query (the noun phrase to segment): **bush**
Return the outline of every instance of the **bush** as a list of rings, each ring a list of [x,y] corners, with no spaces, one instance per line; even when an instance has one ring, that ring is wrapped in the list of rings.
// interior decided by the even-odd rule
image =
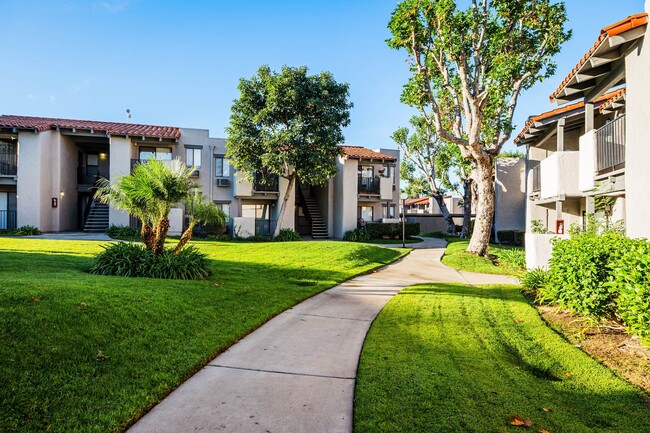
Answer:
[[[292,229],[287,228],[285,229],[281,229],[278,235],[271,240],[278,242],[284,242],[299,241],[301,238],[300,234],[296,231]]]
[[[109,237],[114,238],[132,237],[136,237],[140,235],[140,229],[134,227],[119,225],[111,225],[106,229],[106,233]]]
[[[531,221],[531,232],[535,234],[547,234],[548,232],[544,223],[540,219],[536,219]]]
[[[644,239],[632,240],[628,239],[625,244],[612,259],[609,266],[613,280],[607,285],[616,295],[617,313],[623,320],[629,332],[638,335],[646,345],[650,343],[650,243]]]
[[[525,250],[518,248],[513,248],[511,249],[506,249],[499,251],[496,255],[500,263],[505,264],[513,268],[520,269],[526,269],[526,263]]]
[[[207,257],[192,246],[185,248],[177,255],[173,255],[173,249],[166,249],[162,254],[157,256],[145,248],[142,244],[119,242],[104,247],[104,251],[95,257],[90,273],[101,275],[109,275],[131,277],[141,277],[190,280],[204,279],[211,274],[208,265]]]
[[[9,231],[9,234],[17,236],[28,236],[39,235],[43,233],[36,227],[28,225],[26,225],[18,228],[14,230]]]
[[[234,236],[234,240],[241,242],[268,242],[272,240],[271,236],[255,235],[247,237],[242,237],[238,235]]]
[[[359,228],[352,230],[345,233],[342,240],[349,242],[367,242],[371,240],[371,237],[367,229],[363,228]]]
[[[497,236],[500,244],[515,246],[523,246],[524,242],[525,235],[525,231],[519,230],[502,230],[497,232]]]
[[[218,241],[223,242],[232,241],[232,237],[230,235],[226,234],[219,234],[215,235],[208,235],[205,239],[212,241]]]
[[[396,239],[401,239],[402,235],[402,223],[367,223],[365,227],[371,239],[381,239],[386,236],[386,237]],[[405,231],[406,237],[417,236],[420,232],[420,223],[407,223],[405,225]]]
[[[579,313],[598,316],[612,316],[615,311],[614,297],[605,283],[609,280],[609,266],[610,257],[624,244],[626,239],[622,234],[615,232],[605,232],[599,235],[589,231],[576,234],[570,239],[554,241],[553,254],[550,263],[550,271],[549,284],[539,289],[538,296],[541,301],[553,303]]]
[[[543,287],[547,284],[549,276],[548,272],[542,268],[535,268],[525,273],[523,276],[519,277],[519,280],[523,287],[527,289],[536,291]]]

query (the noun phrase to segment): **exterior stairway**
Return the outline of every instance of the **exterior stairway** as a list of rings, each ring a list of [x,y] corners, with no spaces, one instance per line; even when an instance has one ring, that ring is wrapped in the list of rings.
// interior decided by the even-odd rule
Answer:
[[[104,232],[108,228],[109,224],[109,208],[107,205],[99,203],[93,200],[91,203],[88,215],[84,223],[83,230],[85,232]]]
[[[327,226],[321,214],[320,209],[314,197],[305,197],[304,202],[307,212],[311,221],[311,227],[312,237],[315,239],[327,239],[329,236]]]

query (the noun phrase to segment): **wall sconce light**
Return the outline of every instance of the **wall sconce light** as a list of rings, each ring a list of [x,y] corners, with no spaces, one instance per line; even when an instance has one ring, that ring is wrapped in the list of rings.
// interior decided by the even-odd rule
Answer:
[[[60,191],[60,197],[63,198],[65,194],[64,191]]]
[[[99,153],[99,159],[104,160],[107,158],[107,154],[105,153]]]

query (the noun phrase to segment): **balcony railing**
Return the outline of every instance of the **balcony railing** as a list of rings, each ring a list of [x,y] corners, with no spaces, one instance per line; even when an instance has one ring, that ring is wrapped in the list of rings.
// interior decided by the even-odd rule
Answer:
[[[596,171],[600,172],[608,170],[615,170],[624,167],[625,161],[625,145],[626,139],[625,130],[626,126],[624,114],[599,129],[596,133]]]
[[[17,228],[17,211],[13,210],[0,210],[0,230],[12,230]]]
[[[536,165],[532,170],[532,188],[531,192],[534,193],[539,193],[541,190],[541,178],[540,174],[541,170],[541,165]]]
[[[279,177],[276,175],[257,173],[254,180],[252,187],[254,192],[279,192]]]
[[[77,183],[80,185],[94,185],[97,180],[102,177],[97,166],[77,167]]]
[[[0,153],[0,175],[17,176],[17,153]]]
[[[364,177],[358,176],[358,194],[380,194],[380,176],[370,177]]]
[[[260,219],[255,219],[255,236],[268,236],[272,235],[275,230],[277,222],[276,220]]]

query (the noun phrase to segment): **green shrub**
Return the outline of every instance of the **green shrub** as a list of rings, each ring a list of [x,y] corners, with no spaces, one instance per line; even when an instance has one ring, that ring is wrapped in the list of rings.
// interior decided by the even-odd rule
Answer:
[[[166,249],[162,254],[157,256],[145,248],[142,244],[119,242],[107,246],[103,246],[104,250],[95,257],[90,273],[101,275],[109,275],[131,277],[141,277],[190,280],[204,279],[212,273],[209,269],[207,257],[192,246],[185,248],[177,255],[173,255],[173,249]]]
[[[496,255],[499,262],[507,265],[513,268],[520,269],[526,269],[526,263],[525,250],[518,248],[513,248],[511,249],[504,249],[499,251]]]
[[[497,236],[500,244],[515,246],[523,246],[524,243],[525,231],[519,230],[503,230],[497,232]]]
[[[272,240],[272,236],[255,235],[247,237],[242,237],[238,235],[237,234],[234,238],[235,241],[242,242],[268,242]]]
[[[401,239],[403,230],[402,223],[367,223],[365,227],[371,239],[382,239],[384,236],[395,239]],[[420,232],[420,223],[411,223],[407,222],[404,226],[406,237],[417,236]]]
[[[421,234],[422,237],[435,238],[444,239],[447,235],[441,231],[435,231],[431,232],[426,232]]]
[[[140,229],[134,227],[119,225],[111,225],[106,229],[106,233],[110,238],[131,237],[136,237],[140,235]]]
[[[363,228],[359,228],[352,230],[345,233],[342,240],[349,242],[367,242],[371,240],[371,237],[367,229]]]
[[[628,239],[624,245],[612,259],[609,266],[613,279],[608,285],[616,295],[617,312],[624,322],[629,332],[638,335],[646,345],[650,343],[650,243],[644,239],[632,240]]]
[[[519,278],[519,280],[523,287],[527,289],[536,291],[545,286],[548,282],[549,275],[547,271],[542,268],[536,268],[527,272]]]
[[[285,242],[298,241],[302,238],[299,233],[292,229],[286,228],[280,230],[279,234],[272,239],[273,241],[280,242]]]
[[[10,231],[10,234],[17,236],[28,236],[39,235],[43,233],[36,227],[28,225],[26,225],[18,228],[12,231]]]
[[[618,232],[605,232],[599,235],[588,231],[576,234],[568,240],[554,240],[553,253],[550,263],[550,274],[548,284],[538,290],[538,297],[543,302],[549,302],[569,309],[574,312],[590,315],[601,316],[612,316],[615,311],[614,297],[606,284],[609,279],[609,266],[610,257],[617,254],[617,250],[625,243],[626,238]]]
[[[536,219],[531,221],[531,232],[535,234],[547,234],[548,232],[546,227],[544,223],[540,219]]]

